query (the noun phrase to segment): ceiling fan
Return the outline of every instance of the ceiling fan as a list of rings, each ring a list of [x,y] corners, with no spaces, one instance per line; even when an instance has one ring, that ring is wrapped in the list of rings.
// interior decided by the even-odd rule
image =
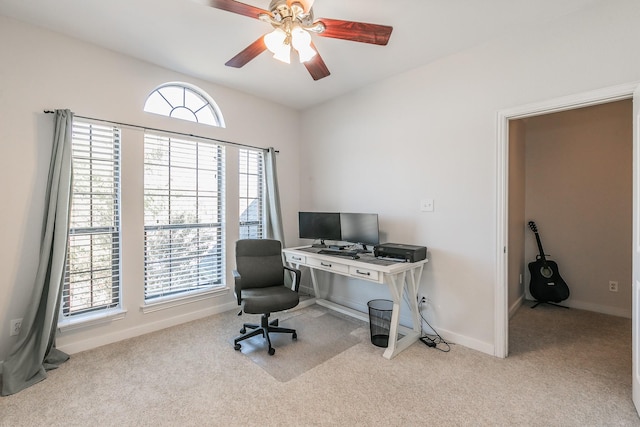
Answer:
[[[387,45],[393,28],[389,26],[333,19],[321,18],[314,20],[312,7],[314,0],[271,0],[269,11],[233,0],[209,0],[208,4],[212,7],[261,20],[273,26],[273,31],[261,37],[228,61],[225,65],[237,68],[241,68],[253,59],[266,50],[271,51],[276,59],[289,63],[292,50],[296,52],[300,60],[305,66],[314,80],[318,80],[330,75],[329,70],[317,50],[311,39],[311,33],[324,37],[381,45]]]

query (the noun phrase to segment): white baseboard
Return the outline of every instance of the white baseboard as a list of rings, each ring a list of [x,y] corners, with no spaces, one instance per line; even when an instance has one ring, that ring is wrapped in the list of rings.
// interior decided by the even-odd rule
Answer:
[[[631,306],[627,309],[613,307],[576,300],[569,299],[558,304],[566,307],[578,309],[610,315],[618,317],[632,318]],[[523,295],[509,308],[509,318],[512,317],[525,300],[533,302],[534,300]]]
[[[508,317],[510,320],[515,313],[522,305],[525,299],[524,295],[521,295],[509,308]]]
[[[440,336],[442,336],[446,341],[467,347],[490,355],[494,355],[494,344],[485,342],[446,330],[438,328],[437,325],[432,325]],[[357,302],[345,300],[340,298],[331,298],[331,300],[337,303],[364,313],[368,316],[368,306],[362,304]],[[412,320],[408,311],[401,313],[400,319],[400,325],[410,328],[412,327]]]
[[[229,303],[174,317],[149,324],[95,337],[88,339],[58,346],[59,349],[69,354],[73,354],[149,333],[191,321],[217,314],[237,308],[237,302],[233,301]],[[494,345],[492,344],[436,327],[437,332],[447,341],[461,345],[490,355],[494,355]],[[567,307],[591,311],[621,317],[632,318],[631,311],[623,309],[578,301],[567,301]],[[368,309],[365,305],[352,301],[347,301],[343,299],[339,299],[334,302],[362,312],[367,313]],[[525,299],[522,295],[516,302],[509,307],[509,319],[521,307]],[[411,325],[411,319],[407,316],[401,316],[400,323],[405,326]],[[312,298],[301,303],[298,308],[314,304],[316,300]],[[0,372],[1,374],[4,361],[0,361]]]
[[[485,342],[472,338],[449,331],[444,329],[437,329],[439,335],[443,337],[447,342],[452,343],[459,345],[493,356],[495,355],[495,345],[492,343]]]
[[[611,307],[587,302],[572,300],[568,300],[561,303],[560,304],[568,307],[578,309],[610,315],[618,317],[632,318],[631,308],[625,309],[615,307]]]
[[[210,307],[202,310],[187,313],[140,326],[117,331],[109,334],[105,334],[87,339],[66,344],[58,342],[58,349],[68,354],[73,354],[138,336],[164,329],[184,323],[196,320],[231,310],[237,307],[237,302],[233,301],[228,303]]]

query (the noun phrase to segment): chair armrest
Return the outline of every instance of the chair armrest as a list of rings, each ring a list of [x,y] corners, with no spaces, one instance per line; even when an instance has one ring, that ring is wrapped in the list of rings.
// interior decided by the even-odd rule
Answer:
[[[298,292],[301,280],[301,271],[298,269],[293,268],[288,266],[284,266],[285,269],[290,271],[294,274],[294,278],[292,290],[296,292]]]
[[[242,297],[241,275],[240,274],[237,270],[232,270],[232,272],[234,279],[234,288],[235,294],[237,298],[238,305],[241,305]]]

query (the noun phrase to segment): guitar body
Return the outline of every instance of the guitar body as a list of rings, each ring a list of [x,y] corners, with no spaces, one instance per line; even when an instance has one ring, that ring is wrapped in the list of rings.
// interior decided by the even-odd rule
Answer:
[[[529,289],[531,294],[537,301],[558,303],[568,298],[570,294],[569,288],[560,275],[557,264],[553,261],[539,259],[528,264],[531,277]]]
[[[529,289],[532,296],[539,302],[545,302],[558,303],[568,298],[570,294],[569,288],[560,275],[557,264],[553,261],[547,260],[541,242],[536,225],[533,221],[529,221],[528,225],[535,235],[539,251],[539,255],[536,257],[536,261],[529,263],[528,266],[531,276]]]

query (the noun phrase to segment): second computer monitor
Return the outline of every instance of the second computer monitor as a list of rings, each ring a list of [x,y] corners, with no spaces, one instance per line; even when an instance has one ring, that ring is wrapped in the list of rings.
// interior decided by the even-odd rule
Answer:
[[[361,244],[366,247],[366,245],[375,245],[379,244],[379,236],[378,215],[370,213],[340,213],[341,239],[343,241],[357,244]]]

